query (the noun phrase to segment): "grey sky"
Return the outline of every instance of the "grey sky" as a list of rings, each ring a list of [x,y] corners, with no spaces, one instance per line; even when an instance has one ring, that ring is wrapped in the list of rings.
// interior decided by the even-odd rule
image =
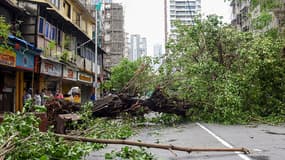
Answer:
[[[122,3],[124,7],[125,11],[125,29],[127,33],[134,34],[139,34],[147,38],[148,48],[148,55],[153,55],[153,45],[157,43],[164,44],[164,0],[112,0],[115,2]],[[228,4],[224,3],[224,0],[202,0],[202,15],[206,15],[215,13],[224,17],[224,22],[229,22],[231,14],[230,9]]]

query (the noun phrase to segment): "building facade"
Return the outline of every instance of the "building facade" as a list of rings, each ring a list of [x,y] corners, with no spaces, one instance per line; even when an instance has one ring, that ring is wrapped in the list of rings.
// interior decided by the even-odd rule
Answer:
[[[88,101],[92,92],[94,82],[100,81],[94,79],[96,73],[99,78],[100,73],[103,69],[103,51],[99,46],[97,57],[97,67],[95,64],[95,42],[92,40],[96,21],[94,14],[95,4],[92,3],[92,0],[40,0],[3,0],[0,4],[1,9],[0,14],[10,20],[6,21],[11,24],[12,28],[17,27],[17,31],[21,33],[20,37],[24,42],[33,46],[31,53],[34,55],[34,59],[30,58],[25,58],[24,62],[30,59],[34,65],[30,74],[24,71],[16,75],[16,81],[19,81],[20,91],[21,93],[15,95],[20,97],[15,99],[15,111],[21,109],[23,92],[24,88],[32,88],[33,93],[39,92],[43,89],[50,90],[53,94],[58,88],[64,95],[73,87],[77,86],[81,88],[81,98],[82,102]],[[11,32],[11,38],[15,41],[19,39],[19,35]],[[33,53],[41,50],[41,55]],[[27,57],[25,53],[21,57]],[[19,12],[12,12],[16,10]]]
[[[124,44],[125,42],[124,48],[124,52],[123,57],[127,59],[129,58],[130,43],[130,38],[129,33],[125,32],[125,40]]]
[[[153,56],[156,57],[161,57],[162,55],[162,45],[160,44],[155,44],[153,47]]]
[[[132,34],[131,36],[130,34],[130,38],[129,55],[129,59],[130,61],[134,61],[144,56],[147,56],[147,39],[144,37],[142,37],[138,34]]]
[[[169,36],[173,35],[173,31],[176,29],[173,23],[178,20],[182,22],[183,24],[188,25],[193,25],[195,16],[199,15],[201,12],[201,0],[165,0],[165,33],[166,31],[165,36],[166,40]]]
[[[284,12],[285,12],[284,8],[285,0],[275,0],[271,2],[266,2],[271,4],[267,6],[270,6],[271,8],[264,6],[263,7],[261,1],[260,3],[249,0],[239,1],[241,0],[232,0],[230,6],[231,4],[232,10],[232,18],[231,25],[242,31],[267,32],[265,31],[267,31],[274,28],[279,28],[279,30],[281,26],[284,21]]]
[[[103,48],[106,53],[106,55],[104,58],[104,63],[105,69],[110,70],[112,67],[117,65],[122,59],[124,54],[125,46],[125,42],[124,21],[124,16],[123,7],[121,4],[115,3],[105,3],[104,6],[103,23],[104,23],[103,44]]]

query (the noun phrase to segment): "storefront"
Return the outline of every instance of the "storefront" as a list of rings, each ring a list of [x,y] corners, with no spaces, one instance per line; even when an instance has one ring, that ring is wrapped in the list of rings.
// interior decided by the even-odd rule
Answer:
[[[8,48],[0,45],[0,113],[7,112],[13,112],[17,111],[22,110],[23,104],[24,89],[31,86],[32,77],[34,68],[34,63],[35,55],[40,55],[41,51],[33,46],[33,45],[25,41],[14,36],[10,35],[8,43],[10,47]]]
[[[21,48],[20,50],[17,50],[16,65],[17,72],[16,73],[18,78],[17,79],[17,87],[19,91],[18,93],[19,97],[19,105],[22,106],[24,105],[22,101],[24,94],[24,90],[31,88],[35,89],[35,86],[37,85],[34,85],[35,81],[35,75],[33,74],[34,66],[35,61],[34,60],[35,54],[30,51],[28,51],[22,52]]]
[[[40,70],[41,75],[40,76],[40,90],[45,89],[49,91],[54,95],[56,91],[56,89],[60,89],[61,91],[62,81],[62,64],[57,62],[55,62],[49,59],[42,58]]]
[[[37,52],[30,50],[23,52],[24,49],[19,49],[18,51],[17,49],[16,66],[16,85],[17,91],[16,96],[17,98],[16,105],[19,106],[16,110],[21,110],[23,105],[24,90],[26,90],[30,88],[33,89],[33,94],[34,92],[39,89],[35,86],[38,86],[38,80],[37,82],[38,76],[35,76],[34,69],[35,63],[35,57],[39,55],[39,52]]]
[[[93,80],[92,76],[93,75],[82,72],[78,72],[78,80],[80,85],[81,91],[81,102],[84,103],[90,100],[90,97],[92,93],[93,87],[92,88]]]
[[[5,48],[0,46],[0,113],[7,112],[14,112],[15,108],[15,88],[16,90],[15,79],[16,75],[15,74],[16,58],[16,52],[6,49]]]

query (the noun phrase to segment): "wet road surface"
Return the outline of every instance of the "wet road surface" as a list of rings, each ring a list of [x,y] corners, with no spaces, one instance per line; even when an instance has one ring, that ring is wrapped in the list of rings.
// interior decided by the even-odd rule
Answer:
[[[239,148],[243,147],[249,149],[251,153],[248,156],[241,153],[217,152],[193,152],[189,154],[185,152],[176,151],[172,152],[165,150],[150,148],[146,150],[152,153],[160,160],[285,160],[285,125],[279,126],[257,125],[239,125],[229,126],[213,124],[192,123],[188,124],[182,124],[175,127],[149,127],[142,129],[134,136],[129,139],[135,141],[140,140],[146,143],[152,143],[169,144],[197,148]],[[113,150],[119,151],[122,145],[110,145],[105,149],[92,153],[85,159],[90,160],[104,160],[104,154],[110,152]]]

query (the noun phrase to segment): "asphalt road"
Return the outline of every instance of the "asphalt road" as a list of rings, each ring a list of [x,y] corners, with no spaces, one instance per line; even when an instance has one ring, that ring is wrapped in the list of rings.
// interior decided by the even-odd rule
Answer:
[[[140,130],[138,134],[130,138],[130,140],[140,140],[147,143],[153,143],[168,144],[198,148],[227,148],[236,147],[238,148],[243,147],[249,149],[251,153],[247,155],[240,153],[210,152],[193,152],[189,154],[185,152],[176,151],[172,152],[166,150],[154,149],[146,149],[155,155],[160,160],[285,160],[285,125],[279,126],[257,125],[248,125],[240,126],[242,125],[229,126],[213,124],[192,123],[190,124],[184,124],[174,127],[160,128],[162,127],[150,127]],[[119,150],[123,146],[117,145],[109,145],[106,149],[92,153],[85,159],[90,160],[104,160],[104,154],[113,150]]]

